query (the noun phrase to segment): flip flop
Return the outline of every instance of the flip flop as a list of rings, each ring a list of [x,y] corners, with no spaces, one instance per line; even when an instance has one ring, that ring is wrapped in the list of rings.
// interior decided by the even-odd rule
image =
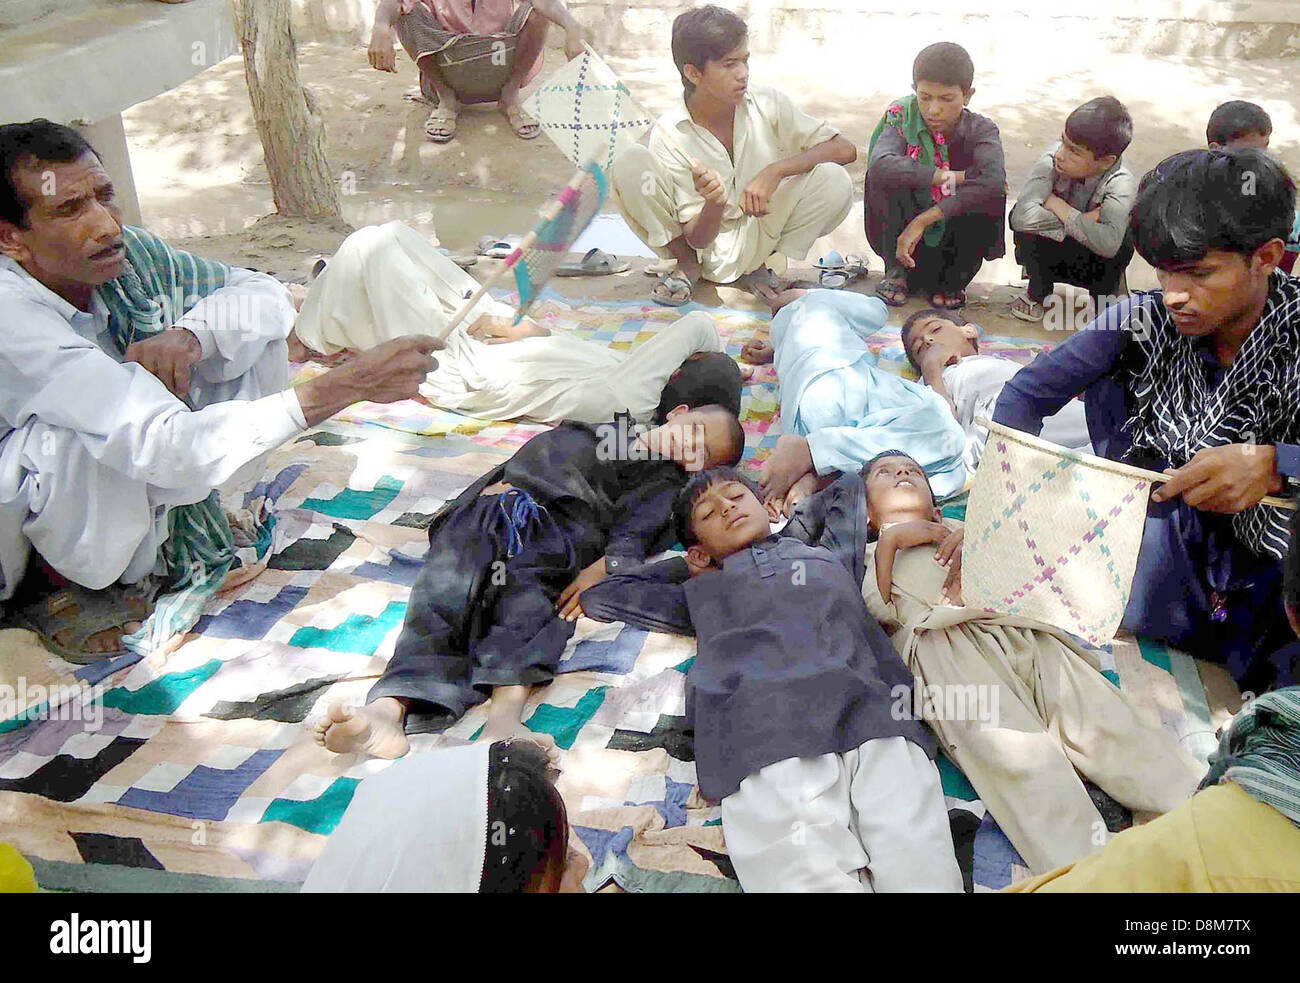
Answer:
[[[955,294],[937,293],[931,294],[929,298],[932,307],[939,309],[956,311],[965,306],[966,302],[965,290],[959,290]]]
[[[885,278],[876,287],[875,294],[887,305],[893,307],[900,307],[906,304],[909,293],[905,274],[901,274],[896,271],[886,272]]]
[[[630,263],[620,260],[618,257],[593,247],[577,262],[566,262],[555,268],[554,275],[559,277],[600,276],[624,272],[630,269]]]
[[[1021,294],[1013,299],[1010,306],[1010,312],[1013,317],[1026,322],[1042,322],[1044,315],[1044,306],[1040,303],[1034,302],[1025,294]]]
[[[479,238],[476,247],[476,253],[480,256],[493,259],[505,259],[509,257],[523,240],[517,236],[509,236],[499,239],[489,235]]]
[[[103,652],[90,652],[85,649],[91,637],[101,632],[121,627],[130,622],[144,622],[150,614],[159,585],[152,577],[136,585],[115,585],[103,590],[91,590],[72,583],[34,601],[15,614],[17,625],[35,633],[47,649],[66,661],[78,665],[89,665],[127,654],[128,650],[119,644],[116,649]],[[71,632],[73,641],[67,645],[58,642],[54,636],[61,632]]]
[[[694,284],[684,275],[675,271],[660,277],[655,289],[664,287],[669,296],[665,297],[658,296],[652,291],[651,300],[657,304],[668,307],[680,307],[690,302],[693,294]],[[670,295],[684,289],[687,291],[687,297],[679,299],[673,298]]]
[[[523,140],[531,140],[540,135],[540,125],[538,121],[522,109],[520,105],[516,104],[508,107],[502,107],[501,111],[514,133]]]
[[[425,127],[426,136],[433,142],[443,144],[451,141],[456,134],[458,123],[458,116],[455,107],[444,107],[440,103],[430,113],[426,120]]]

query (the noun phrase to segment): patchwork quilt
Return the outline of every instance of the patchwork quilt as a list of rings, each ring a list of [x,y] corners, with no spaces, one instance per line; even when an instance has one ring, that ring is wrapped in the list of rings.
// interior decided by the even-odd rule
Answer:
[[[27,631],[0,631],[0,839],[14,844],[32,861],[43,887],[57,890],[296,891],[361,781],[389,763],[319,750],[303,724],[333,701],[361,702],[391,653],[427,543],[426,524],[441,504],[543,427],[473,420],[408,402],[395,406],[361,405],[271,454],[256,487],[222,489],[232,505],[263,495],[275,503],[278,539],[267,571],[215,599],[193,631],[168,655],[76,668],[48,654]],[[700,798],[684,715],[684,679],[694,654],[694,640],[581,620],[554,683],[536,693],[524,715],[530,728],[552,734],[566,753],[560,787],[582,844],[592,857],[588,889],[614,883],[631,891],[732,892],[739,890],[727,857],[718,809]],[[1112,676],[1203,758],[1214,742],[1205,695],[1194,663],[1181,653],[1122,638],[1104,656]],[[999,889],[1024,872],[1022,863],[959,771],[940,762],[962,869],[975,890]],[[550,294],[536,312],[546,325],[626,348],[681,313],[640,306],[566,302]],[[769,377],[749,387],[745,399],[746,467],[757,468],[779,434],[775,382]],[[472,739],[484,722],[480,707],[442,734],[413,737],[414,753]],[[714,311],[733,356],[762,322],[750,311]],[[885,363],[905,367],[895,331],[871,339]],[[1118,827],[1129,817],[1098,793],[1104,815]],[[1012,356],[1028,361],[1033,348],[998,342]]]

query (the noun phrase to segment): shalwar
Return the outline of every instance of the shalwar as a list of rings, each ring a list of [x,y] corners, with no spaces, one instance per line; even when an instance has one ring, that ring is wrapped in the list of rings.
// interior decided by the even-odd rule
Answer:
[[[1104,824],[1075,769],[1128,808],[1163,813],[1178,807],[1194,790],[1204,770],[1167,731],[1138,711],[1121,690],[1101,675],[1093,653],[1068,634],[1030,620],[941,604],[938,598],[948,572],[934,561],[933,544],[898,552],[893,570],[893,603],[883,601],[876,583],[873,542],[867,549],[862,593],[870,610],[892,634],[893,642],[915,676],[918,698],[912,710],[934,728],[946,753],[963,770],[996,821],[1036,874],[1075,861],[1104,844]]]
[[[685,227],[699,215],[705,202],[695,189],[689,162],[661,135],[660,128],[670,133],[687,154],[718,173],[728,193],[718,236],[697,254],[705,280],[727,284],[757,269],[776,253],[797,261],[806,257],[816,239],[833,231],[848,216],[852,200],[852,181],[842,165],[826,162],[815,165],[808,173],[783,180],[769,200],[769,214],[747,217],[739,207],[745,187],[768,165],[803,152],[840,135],[837,129],[800,111],[785,94],[772,88],[751,86],[736,109],[731,155],[713,134],[693,121],[683,100],[662,117],[649,139],[649,146],[631,145],[620,152],[611,169],[612,197],[631,229],[662,258],[671,258],[666,245],[684,234]]]
[[[485,296],[459,326],[448,332],[448,324],[479,284],[409,226],[395,222],[361,229],[349,235],[310,288],[294,329],[305,345],[327,354],[346,348],[363,351],[390,339],[413,334],[429,334],[443,339],[448,347],[438,353],[439,366],[421,386],[421,394],[439,407],[486,419],[527,419],[550,424],[566,418],[595,424],[626,410],[639,422],[652,420],[666,381],[693,354],[725,350],[710,316],[703,311],[692,312],[626,353],[561,333],[490,346],[466,333],[480,315],[513,319],[513,308]]]
[[[721,801],[721,815],[729,857],[746,892],[889,893],[962,891],[939,774],[922,749],[901,736],[873,739],[848,752],[777,761],[744,778],[738,790]]]
[[[815,470],[822,475],[833,471],[856,472],[877,453],[896,448],[906,451],[924,467],[938,498],[958,493],[965,483],[965,434],[943,398],[921,384],[904,380],[879,368],[877,357],[867,348],[866,339],[886,324],[887,308],[880,299],[843,291],[815,290],[781,310],[772,321],[771,332],[775,368],[780,381],[781,419],[785,430],[806,437]]]
[[[127,362],[108,332],[108,311],[96,293],[90,311],[81,311],[32,277],[16,262],[0,256],[0,531],[0,598],[9,599],[21,580],[32,548],[63,577],[95,590],[121,580],[131,584],[154,572],[160,546],[167,537],[167,510],[195,502],[306,427],[296,395],[288,390],[287,336],[293,320],[292,301],[285,288],[267,275],[232,269],[225,285],[202,298],[172,324],[191,330],[200,343],[201,359],[195,367],[187,406],[140,364]]]

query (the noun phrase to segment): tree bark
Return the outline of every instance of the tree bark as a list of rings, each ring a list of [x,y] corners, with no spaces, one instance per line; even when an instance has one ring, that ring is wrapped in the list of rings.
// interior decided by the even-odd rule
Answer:
[[[232,0],[235,18],[241,41],[246,80],[277,212],[286,217],[341,218],[341,205],[337,187],[331,175],[324,144],[324,126],[311,97],[300,82],[288,0]]]

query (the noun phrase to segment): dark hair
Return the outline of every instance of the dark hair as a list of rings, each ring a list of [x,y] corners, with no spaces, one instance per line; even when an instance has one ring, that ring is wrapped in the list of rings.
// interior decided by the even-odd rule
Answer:
[[[1207,123],[1206,132],[1207,144],[1226,145],[1249,134],[1272,135],[1272,123],[1269,114],[1261,107],[1251,102],[1239,100],[1233,100],[1219,105],[1211,114]]]
[[[907,317],[904,322],[900,331],[900,340],[909,363],[919,372],[920,366],[909,347],[909,338],[911,330],[916,323],[927,317],[936,316],[960,327],[968,323],[957,311],[929,308],[917,311]],[[978,342],[973,343],[978,351]]]
[[[671,375],[663,388],[658,406],[655,412],[655,421],[662,424],[668,411],[679,405],[694,407],[715,404],[723,407],[736,416],[740,415],[743,384],[741,372],[734,359],[722,352],[707,352],[689,357]]]
[[[1212,250],[1224,250],[1248,256],[1272,239],[1287,240],[1294,220],[1297,187],[1285,168],[1269,154],[1252,148],[1183,151],[1165,159],[1142,178],[1130,219],[1137,252],[1154,267],[1163,268],[1199,260]]]
[[[727,420],[728,455],[722,466],[733,466],[739,463],[744,454],[745,444],[745,432],[736,414],[727,407],[717,404],[706,404],[698,407],[692,407],[692,412],[703,413],[713,413],[725,415]]]
[[[479,893],[522,893],[550,868],[561,869],[566,859],[569,828],[564,803],[548,772],[550,765],[545,751],[532,741],[521,739],[494,743],[489,750],[487,832],[484,866]]]
[[[691,65],[703,71],[708,61],[717,61],[740,45],[749,34],[745,22],[733,12],[714,5],[707,5],[689,10],[677,16],[673,23],[671,39],[671,52],[688,98],[695,89],[683,72],[686,65]]]
[[[732,467],[713,467],[694,474],[678,494],[673,505],[674,528],[681,545],[688,547],[699,542],[694,533],[692,521],[692,511],[699,499],[710,486],[725,482],[738,482],[744,485],[761,501],[759,490],[750,478]]]
[[[960,45],[950,42],[939,42],[925,47],[914,59],[912,74],[913,84],[926,81],[947,85],[960,86],[963,92],[968,94],[973,87],[974,67],[969,53]]]
[[[1083,147],[1097,157],[1114,156],[1119,157],[1131,143],[1133,131],[1132,119],[1126,107],[1117,99],[1111,96],[1103,96],[1085,102],[1070,113],[1065,122],[1065,135],[1070,141]]]
[[[1284,604],[1300,613],[1300,509],[1293,511],[1291,526],[1291,540],[1284,566],[1284,588],[1283,592]]]
[[[0,219],[20,228],[27,228],[29,204],[19,194],[17,169],[50,163],[72,163],[89,153],[98,156],[93,147],[73,128],[38,117],[28,122],[0,125]]]
[[[888,449],[877,454],[865,463],[859,473],[864,480],[869,476],[874,466],[883,459],[893,457],[901,457],[910,461],[920,469],[925,479],[932,501],[936,501],[928,475],[922,465],[911,455],[904,451],[897,449]]]

